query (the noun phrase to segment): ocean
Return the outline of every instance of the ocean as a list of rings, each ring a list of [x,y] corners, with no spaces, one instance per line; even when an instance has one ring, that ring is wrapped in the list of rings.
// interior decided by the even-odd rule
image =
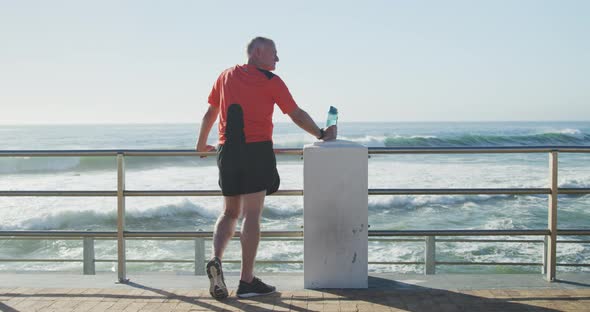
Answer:
[[[372,230],[491,229],[542,229],[547,228],[547,195],[514,196],[510,195],[419,196],[369,196],[369,223]],[[369,160],[369,188],[504,188],[549,187],[548,154],[535,154],[373,155]],[[535,146],[590,146],[590,122],[518,122],[392,123],[340,123],[339,139],[353,141],[370,147]],[[3,150],[165,149],[194,149],[200,125],[196,124],[74,125],[0,126],[0,143]],[[82,197],[0,197],[0,230],[77,230],[116,231],[116,198]],[[0,190],[116,190],[116,159],[111,157],[0,157]],[[220,197],[132,197],[126,199],[127,229],[131,231],[211,231],[223,204]],[[131,190],[218,190],[215,157],[126,157],[126,189]],[[542,262],[542,243],[477,243],[437,242],[436,261],[513,262]],[[0,258],[37,258],[82,259],[82,242],[78,240],[34,240],[0,239]],[[300,196],[267,196],[262,222],[262,230],[301,230],[303,223],[303,200]],[[193,241],[132,240],[127,243],[127,259],[194,259]],[[558,228],[590,229],[590,195],[559,195]],[[424,257],[424,242],[374,242],[369,242],[369,261],[422,261]],[[590,154],[559,154],[559,187],[590,187]],[[303,260],[303,241],[280,241],[262,240],[257,260]],[[283,189],[303,189],[303,160],[298,156],[280,155],[277,160]],[[274,130],[274,148],[300,148],[315,139],[292,124],[278,123]],[[0,262],[0,271],[58,271],[81,272],[82,264],[69,262]],[[436,271],[442,273],[540,273],[540,266],[457,266],[439,265]],[[558,263],[590,263],[590,243],[558,244]],[[128,273],[157,271],[192,272],[193,266],[189,263],[128,263]],[[97,259],[116,259],[116,240],[96,240],[95,253]],[[422,272],[422,265],[369,265],[369,272]],[[259,272],[302,272],[301,264],[261,264],[256,267]],[[239,241],[232,241],[224,259],[240,260]],[[98,262],[96,271],[115,271],[116,262]],[[590,271],[590,268],[558,267],[558,271]],[[224,266],[227,271],[239,271],[239,265],[229,263]],[[538,237],[501,237],[509,239],[542,239]],[[580,240],[585,237],[559,237],[563,239]],[[215,127],[209,142],[215,144]],[[208,255],[211,245],[208,241],[206,247]]]

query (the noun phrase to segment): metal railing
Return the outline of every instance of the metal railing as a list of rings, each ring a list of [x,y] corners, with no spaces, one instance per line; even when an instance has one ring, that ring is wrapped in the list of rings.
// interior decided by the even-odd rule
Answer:
[[[553,147],[548,145],[534,147],[472,147],[450,148],[369,148],[369,155],[388,154],[470,154],[503,153],[549,153],[549,188],[454,188],[432,189],[368,189],[368,195],[489,195],[493,194],[516,195],[548,195],[548,225],[546,229],[504,230],[428,230],[406,231],[369,231],[370,240],[393,242],[424,242],[425,246],[424,262],[405,261],[369,262],[369,264],[404,265],[424,265],[424,274],[434,274],[436,265],[510,265],[541,266],[547,280],[554,281],[556,276],[556,266],[567,266],[590,267],[590,264],[570,263],[557,263],[556,243],[590,243],[590,240],[557,240],[557,235],[578,236],[590,236],[590,229],[557,229],[558,194],[590,194],[590,188],[558,188],[558,153],[590,153],[590,147],[574,146]],[[205,239],[212,238],[212,232],[166,232],[126,231],[125,226],[125,198],[136,196],[223,196],[219,190],[126,190],[125,185],[125,156],[214,156],[216,153],[201,153],[189,150],[38,150],[0,151],[0,157],[67,157],[94,156],[117,157],[117,191],[0,191],[0,196],[27,196],[92,197],[117,197],[117,232],[63,231],[0,231],[0,239],[83,239],[83,259],[0,259],[0,262],[83,262],[83,274],[95,274],[95,262],[118,262],[118,278],[120,282],[126,281],[126,262],[159,262],[194,263],[195,274],[204,274],[205,254]],[[543,262],[460,262],[436,261],[436,242],[509,243],[543,243]],[[195,248],[195,258],[190,260],[168,259],[149,260],[141,259],[126,259],[125,241],[130,239],[153,240],[194,240]],[[94,251],[94,239],[117,240],[117,259],[96,259]],[[263,239],[292,239],[301,240],[304,231],[266,231],[261,233]],[[520,239],[440,239],[436,237],[461,237],[464,236],[542,236],[544,240]],[[303,190],[280,190],[271,196],[303,196]],[[302,149],[276,149],[276,153],[285,155],[303,155]],[[372,237],[424,237],[424,239],[376,239]],[[256,261],[260,263],[302,263],[302,261]],[[237,263],[237,260],[226,260],[225,263]]]

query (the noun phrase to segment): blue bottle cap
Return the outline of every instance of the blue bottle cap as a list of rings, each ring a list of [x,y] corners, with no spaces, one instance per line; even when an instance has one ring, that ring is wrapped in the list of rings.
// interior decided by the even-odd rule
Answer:
[[[332,106],[330,106],[329,113],[330,114],[338,114],[338,109]]]

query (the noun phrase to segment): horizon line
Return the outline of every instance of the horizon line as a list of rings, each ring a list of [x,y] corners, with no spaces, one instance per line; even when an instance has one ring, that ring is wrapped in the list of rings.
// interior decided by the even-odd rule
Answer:
[[[340,123],[348,124],[357,123],[507,123],[511,122],[516,123],[543,123],[568,122],[577,123],[590,122],[590,120],[442,120],[438,121],[432,120],[426,120],[422,121],[418,120],[402,121],[394,121],[341,121]],[[6,123],[0,124],[0,127],[11,126],[51,126],[70,125],[74,126],[95,125],[169,125],[200,124],[200,122],[191,122],[183,121],[173,122],[166,121],[162,122],[103,122],[81,123],[67,123],[69,122],[61,123]],[[290,124],[293,122],[287,121],[277,121],[272,124]],[[314,121],[321,125],[323,122]]]

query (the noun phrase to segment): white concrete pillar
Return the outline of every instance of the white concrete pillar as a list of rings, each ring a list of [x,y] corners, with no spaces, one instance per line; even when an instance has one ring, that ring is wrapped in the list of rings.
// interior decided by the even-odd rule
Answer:
[[[304,288],[368,288],[368,151],[367,147],[351,142],[336,140],[338,141],[318,142],[304,147]]]

